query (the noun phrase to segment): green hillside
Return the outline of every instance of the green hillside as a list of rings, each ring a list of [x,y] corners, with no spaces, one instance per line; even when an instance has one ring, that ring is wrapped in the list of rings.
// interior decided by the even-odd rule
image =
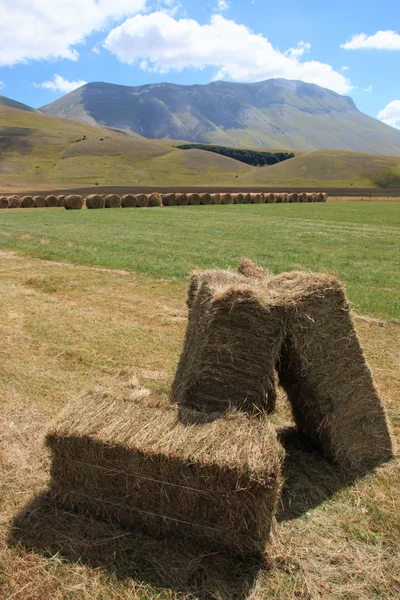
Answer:
[[[27,105],[9,98],[0,95],[0,107],[3,106],[17,109],[29,112],[36,112],[35,109]]]

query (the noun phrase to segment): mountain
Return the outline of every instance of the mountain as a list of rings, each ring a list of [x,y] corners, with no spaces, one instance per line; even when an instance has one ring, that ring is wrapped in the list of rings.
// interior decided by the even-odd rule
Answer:
[[[259,147],[309,151],[324,149],[334,149],[390,155],[400,155],[400,131],[364,114],[358,110],[352,99],[313,84],[282,79],[271,79],[263,82],[247,84],[217,81],[206,85],[183,86],[166,83],[132,87],[103,83],[89,83],[40,109],[43,113],[61,116],[84,123],[126,129],[150,139],[172,139],[239,147]]]
[[[26,111],[29,112],[35,112],[37,111],[33,108],[27,105],[11,99],[4,96],[0,95],[0,106],[4,106],[6,107],[13,108]]]

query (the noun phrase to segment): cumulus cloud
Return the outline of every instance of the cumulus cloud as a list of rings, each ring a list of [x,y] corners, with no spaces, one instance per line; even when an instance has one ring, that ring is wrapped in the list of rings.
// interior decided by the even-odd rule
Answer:
[[[83,42],[87,36],[126,17],[131,16],[145,9],[146,0],[80,0],[79,4],[74,0],[19,0],[15,1],[5,0],[0,0],[0,67],[12,65],[30,60],[51,60],[63,58],[77,61],[78,52],[74,46]]]
[[[341,71],[344,72],[350,70],[350,67],[345,65],[341,67]]]
[[[364,33],[353,35],[349,41],[341,45],[342,48],[349,50],[367,49],[390,50],[400,50],[400,35],[396,32],[392,30],[381,30],[372,35],[368,36]]]
[[[0,90],[2,90],[5,86],[6,84],[2,81],[0,81]]]
[[[377,118],[385,123],[389,125],[400,129],[400,100],[395,100],[390,102],[387,106],[378,113]]]
[[[209,24],[203,25],[191,19],[176,20],[163,12],[158,11],[147,15],[137,15],[128,19],[121,25],[111,30],[104,43],[104,47],[118,57],[120,61],[130,64],[138,64],[141,69],[163,73],[173,70],[181,71],[186,68],[203,69],[208,66],[216,67],[215,79],[226,79],[242,81],[258,81],[270,78],[296,79],[326,87],[343,94],[352,89],[350,80],[327,64],[312,60],[300,61],[301,55],[311,47],[303,42],[295,49],[289,49],[286,53],[274,48],[267,38],[253,32],[245,26],[225,18],[219,14],[213,15]]]
[[[372,91],[373,90],[373,86],[371,85],[367,85],[369,86],[364,87],[364,92],[368,92],[368,93]]]
[[[88,83],[84,80],[76,80],[70,81],[55,73],[53,80],[46,81],[39,84],[35,84],[35,87],[39,87],[49,89],[54,92],[68,93]]]
[[[222,12],[228,9],[229,9],[230,6],[228,1],[226,0],[218,0],[217,3],[217,4],[214,10],[217,12]]]

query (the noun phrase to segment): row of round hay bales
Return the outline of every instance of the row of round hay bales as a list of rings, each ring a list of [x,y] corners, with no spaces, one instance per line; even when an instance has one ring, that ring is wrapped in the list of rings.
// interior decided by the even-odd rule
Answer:
[[[58,196],[50,195],[45,197],[43,196],[32,196],[30,195],[22,196],[13,195],[8,197],[4,196],[0,196],[0,208],[34,208],[55,207],[59,207],[64,205],[65,196]]]

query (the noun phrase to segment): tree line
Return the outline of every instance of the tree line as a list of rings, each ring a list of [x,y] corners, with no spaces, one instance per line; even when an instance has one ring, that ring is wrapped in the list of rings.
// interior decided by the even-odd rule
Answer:
[[[253,166],[261,166],[272,165],[294,157],[294,152],[270,152],[247,149],[242,149],[226,147],[222,146],[193,143],[192,143],[175,146],[175,147],[182,150],[195,149],[205,150],[226,156]]]

